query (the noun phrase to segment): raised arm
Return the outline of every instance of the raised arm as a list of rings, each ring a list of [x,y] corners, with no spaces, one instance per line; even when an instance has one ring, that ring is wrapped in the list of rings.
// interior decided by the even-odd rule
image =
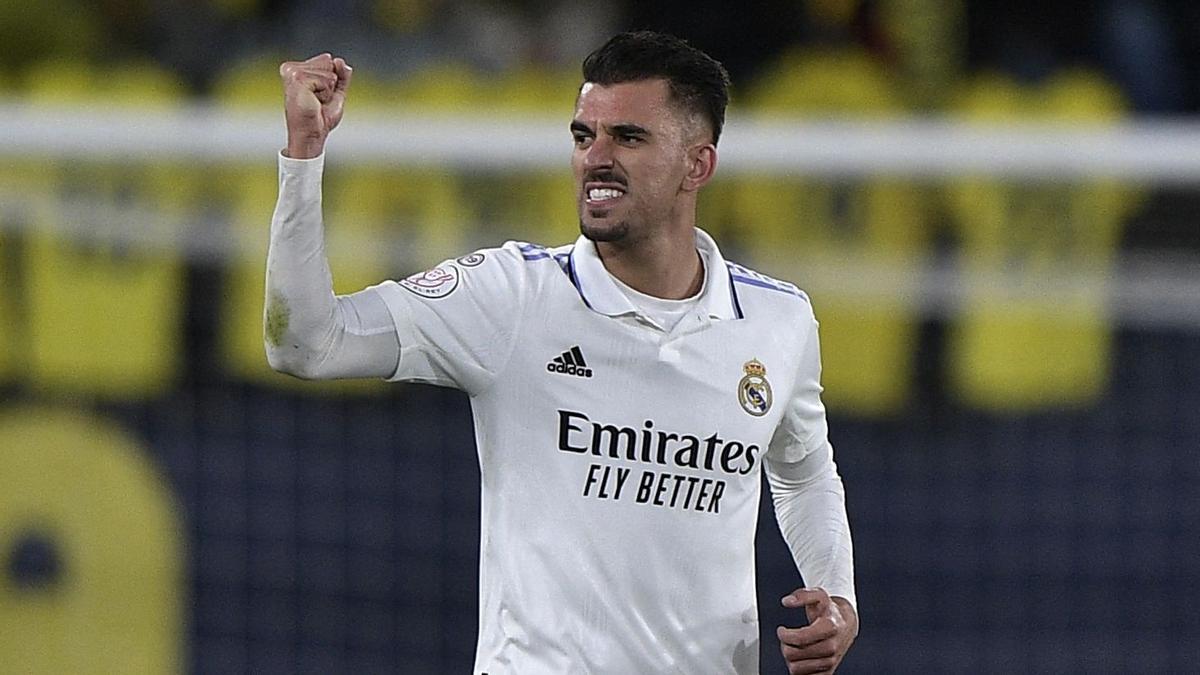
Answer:
[[[326,137],[341,121],[352,70],[343,59],[322,54],[301,62],[286,62],[279,67],[284,89],[288,142],[280,158],[279,197],[271,224],[267,264],[264,318],[264,340],[268,362],[277,371],[308,379],[390,376],[397,367],[400,347],[392,318],[378,292],[370,289],[347,296],[335,296],[325,250],[321,203],[321,185]]]

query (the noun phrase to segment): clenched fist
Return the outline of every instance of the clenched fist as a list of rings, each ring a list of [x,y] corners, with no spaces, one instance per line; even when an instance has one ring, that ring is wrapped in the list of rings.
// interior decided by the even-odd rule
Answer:
[[[342,118],[347,89],[350,83],[352,68],[341,58],[324,53],[303,61],[290,61],[282,64],[279,71],[283,82],[285,98],[285,113],[288,135],[286,156],[297,159],[308,159],[321,155],[327,135],[338,125]]]

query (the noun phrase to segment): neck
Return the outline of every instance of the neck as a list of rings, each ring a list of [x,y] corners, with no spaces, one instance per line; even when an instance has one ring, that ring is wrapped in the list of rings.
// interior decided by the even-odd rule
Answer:
[[[694,296],[702,289],[704,278],[704,269],[694,239],[694,234],[689,226],[685,236],[662,237],[639,242],[637,246],[625,247],[609,242],[596,242],[597,251],[606,269],[624,284],[644,294],[665,299],[682,299]]]

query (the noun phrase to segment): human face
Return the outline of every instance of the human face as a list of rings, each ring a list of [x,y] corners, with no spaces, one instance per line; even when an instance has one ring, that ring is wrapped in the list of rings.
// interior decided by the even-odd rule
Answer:
[[[585,83],[581,89],[571,127],[574,140],[572,165],[576,186],[581,232],[592,241],[633,243],[643,240],[665,227],[678,214],[681,196],[689,169],[687,140],[694,125],[670,98],[667,82],[661,78],[606,85]]]

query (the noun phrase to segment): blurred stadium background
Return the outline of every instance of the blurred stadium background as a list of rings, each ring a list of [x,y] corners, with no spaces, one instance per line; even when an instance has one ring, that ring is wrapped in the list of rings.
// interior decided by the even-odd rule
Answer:
[[[1194,673],[1200,660],[1200,139],[1200,6],[1188,1],[798,0],[741,7],[712,0],[602,3],[416,0],[49,0],[0,6],[0,323],[0,673],[333,672],[469,673],[476,625],[478,475],[466,398],[452,391],[368,382],[307,385],[268,372],[261,348],[262,276],[282,125],[277,63],[331,50],[357,66],[347,119],[332,141],[325,202],[336,285],[344,293],[510,237],[556,244],[574,238],[566,129],[581,56],[617,29],[653,26],[688,38],[728,64],[736,83],[719,179],[708,192],[700,217],[733,257],[809,289],[822,322],[826,396],[855,535],[863,633],[840,673]],[[767,509],[759,537],[764,673],[782,672],[772,629],[786,619],[776,600],[798,580]]]

